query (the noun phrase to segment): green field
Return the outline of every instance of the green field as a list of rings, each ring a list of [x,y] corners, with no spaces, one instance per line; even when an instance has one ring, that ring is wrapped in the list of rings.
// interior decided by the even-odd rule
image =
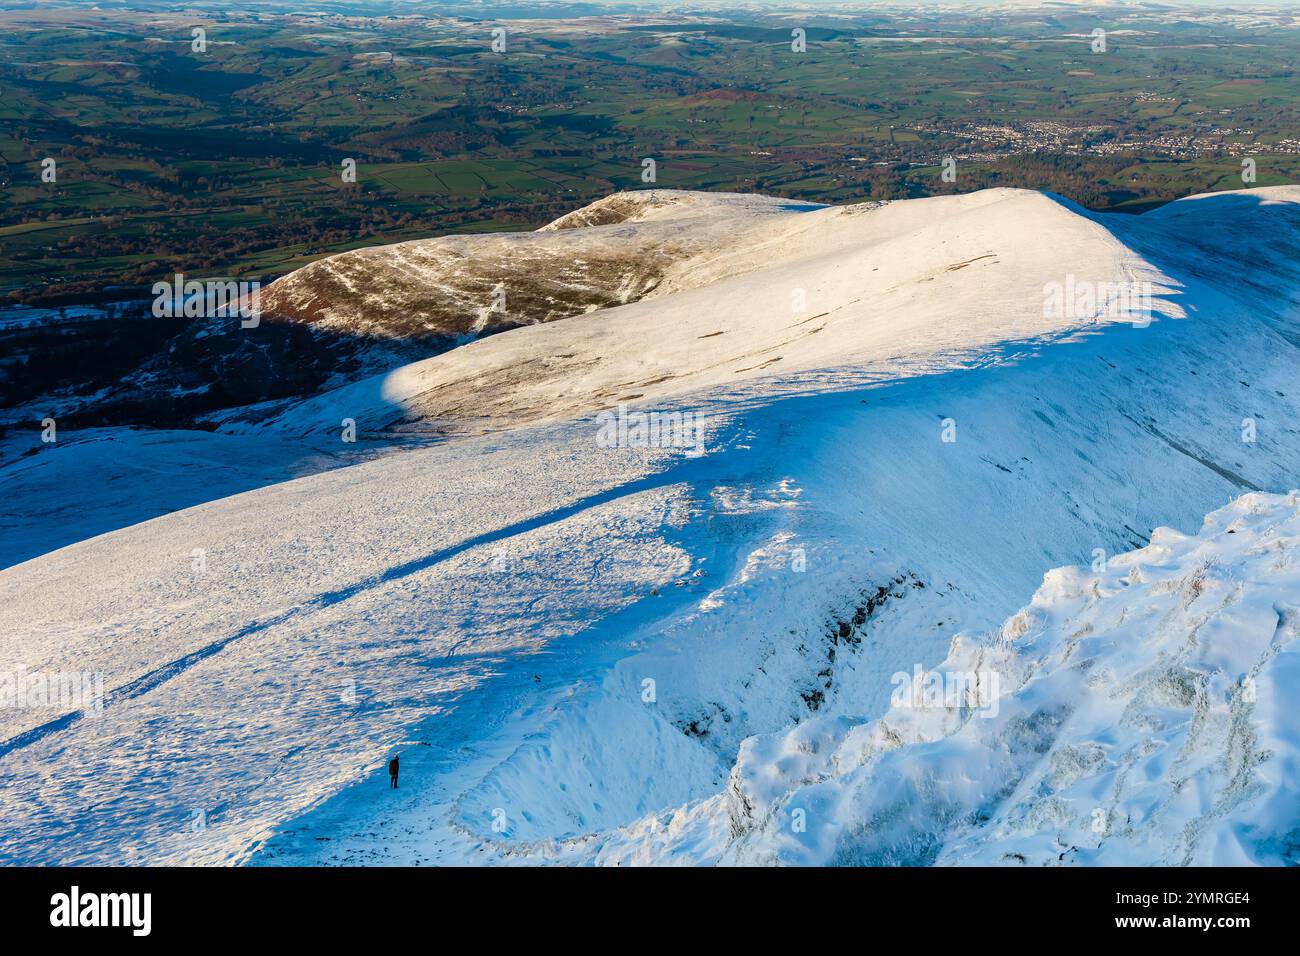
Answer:
[[[901,26],[881,13],[808,20],[808,50],[790,49],[790,21],[757,13],[735,14],[726,22],[675,14],[656,22],[511,20],[508,52],[491,52],[488,22],[465,18],[365,18],[266,10],[207,18],[147,4],[100,10],[71,5],[8,9],[0,2],[0,295],[28,302],[95,298],[106,285],[146,284],[173,270],[272,276],[342,249],[455,231],[533,227],[616,189],[642,188],[642,159],[656,159],[658,187],[750,190],[830,202],[915,196],[1000,185],[1050,189],[1093,208],[1138,211],[1186,193],[1242,187],[1240,157],[1256,159],[1259,186],[1300,181],[1300,30],[1280,15],[1221,20],[1157,11],[1127,14],[1103,55],[1088,47],[1096,12],[918,13]],[[190,49],[190,29],[203,22],[211,43],[202,53]],[[944,156],[958,159],[957,183],[939,177]],[[46,157],[57,161],[57,182],[40,179]],[[356,161],[357,182],[341,178],[345,159]]]

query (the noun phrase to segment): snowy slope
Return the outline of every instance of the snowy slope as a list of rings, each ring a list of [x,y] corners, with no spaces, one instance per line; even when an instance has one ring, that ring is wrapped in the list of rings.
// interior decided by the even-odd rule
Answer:
[[[294,408],[260,434],[333,430],[350,414],[365,433],[424,428],[462,437],[218,500],[76,544],[0,573],[0,670],[103,672],[107,696],[104,712],[0,710],[1,860],[35,862],[531,862],[624,858],[660,862],[758,858],[798,862],[835,859],[836,847],[730,839],[730,814],[713,815],[741,754],[761,769],[793,726],[863,727],[889,711],[893,674],[942,662],[956,634],[991,631],[1026,601],[1048,569],[1139,548],[1156,525],[1195,530],[1206,513],[1248,490],[1288,490],[1300,468],[1295,309],[1300,189],[1187,199],[1149,217],[1094,217],[1046,196],[1009,190],[846,210],[766,211],[665,271],[651,299],[502,333]],[[650,409],[698,408],[710,422],[705,450],[602,446],[593,414],[622,400]],[[1145,276],[1163,290],[1151,325],[1096,314],[1044,315],[1044,285],[1070,276],[1100,283]],[[668,845],[647,821],[681,806],[681,841]],[[388,791],[381,768],[394,749],[402,750],[403,789]],[[840,818],[805,832],[832,843],[853,826]],[[548,235],[639,227],[627,220],[547,230]],[[1129,858],[1163,859],[1176,844],[1154,840]],[[670,223],[681,198],[633,215]],[[1239,241],[1252,234],[1262,252],[1242,264]],[[1261,844],[1277,832],[1240,843],[1267,863]]]
[[[61,432],[57,442],[43,446],[39,432],[11,432],[0,446],[0,568],[22,562],[57,548],[217,498],[360,461],[382,452],[388,445],[376,447],[362,442],[345,445],[316,436],[314,441],[296,441],[274,432],[258,439],[196,430],[98,428]]]
[[[723,793],[694,805],[653,817],[601,840],[595,857],[600,863],[670,862],[897,865],[1296,865],[1300,824],[1300,723],[1291,704],[1300,676],[1300,492],[1284,496],[1249,494],[1210,515],[1195,537],[1160,527],[1147,548],[1113,557],[1101,568],[1061,568],[1048,573],[1031,602],[991,634],[957,636],[946,659],[931,672],[895,678],[895,705],[877,721],[813,717],[791,731],[745,740]]]
[[[261,295],[259,305],[269,321],[301,322],[337,335],[397,338],[440,336],[467,337],[608,308],[652,294],[668,272],[702,250],[724,243],[768,216],[817,206],[759,196],[689,193],[668,190],[617,194],[562,218],[536,232],[456,235],[357,250],[319,260],[273,283]]]
[[[1062,201],[1027,190],[994,189],[971,194],[888,204],[771,211],[710,240],[706,250],[683,258],[664,273],[655,296],[539,328],[517,329],[302,403],[280,423],[290,428],[332,429],[343,415],[364,423],[369,430],[426,424],[444,432],[569,417],[624,401],[650,402],[709,388],[732,388],[761,379],[763,393],[880,381],[984,360],[999,345],[1062,335],[1099,324],[1096,309],[1054,317],[1044,315],[1044,284],[1074,276],[1088,284],[1150,282],[1156,314],[1181,315],[1180,293],[1163,274],[1099,224]],[[608,240],[605,230],[630,227],[597,226],[531,234],[539,245],[564,235],[601,248]],[[680,204],[668,203],[653,222],[684,231],[695,229],[690,209],[673,218]]]
[[[686,574],[685,559],[657,530],[680,494],[673,486],[648,483],[640,493],[620,486],[640,470],[606,458],[583,466],[563,440],[542,444],[526,439],[497,446],[472,442],[448,455],[422,450],[272,486],[167,516],[59,551],[5,572],[5,632],[22,638],[5,644],[0,670],[103,673],[107,692],[102,713],[80,707],[68,724],[59,710],[0,709],[6,831],[0,854],[5,861],[100,860],[219,861],[232,859],[270,825],[328,795],[374,762],[408,727],[484,686],[497,706],[532,682],[531,655],[630,603],[633,595]],[[207,827],[195,834],[190,822],[201,810]],[[510,573],[496,571],[497,549]]]

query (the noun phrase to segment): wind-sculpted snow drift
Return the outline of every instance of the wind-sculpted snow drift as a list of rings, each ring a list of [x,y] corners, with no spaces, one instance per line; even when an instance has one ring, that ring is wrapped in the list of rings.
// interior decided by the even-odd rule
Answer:
[[[1288,497],[1250,494],[1211,514],[1197,537],[1159,527],[1146,548],[1111,558],[1104,569],[1062,568],[1048,573],[1032,601],[991,634],[957,636],[946,659],[931,673],[895,677],[896,703],[879,721],[815,716],[789,731],[746,739],[722,794],[666,815],[652,817],[607,838],[595,856],[601,862],[661,862],[1044,865],[1239,865],[1300,863],[1300,722],[1292,703],[1300,677],[1300,493]]]
[[[1295,684],[1290,500],[1250,494],[1234,510],[1216,513],[1203,539],[1146,538],[1159,525],[1187,531],[1243,492],[1287,492],[1300,472],[1300,393],[1296,390],[1300,188],[1192,197],[1139,217],[1092,215],[1057,199],[1016,189],[861,207],[793,207],[756,198],[656,192],[617,195],[522,241],[534,271],[584,251],[683,245],[654,266],[653,286],[611,307],[502,331],[391,373],[332,390],[260,423],[227,424],[226,437],[250,441],[310,433],[319,441],[347,417],[373,437],[415,431],[446,439],[207,503],[63,548],[0,572],[0,672],[102,674],[100,705],[0,708],[0,860],[12,862],[534,862],[1006,863],[1289,861],[1295,855],[1295,723],[1275,704]],[[704,437],[697,443],[609,440],[609,414],[688,413]],[[952,707],[899,708],[897,675],[986,670],[1000,675],[938,698]],[[1106,309],[1082,289],[1151,290],[1150,309]],[[413,259],[371,249],[368,268],[398,286]],[[1014,616],[1049,568],[1107,562],[1096,572],[1054,572],[1025,614]],[[382,766],[402,750],[402,787],[390,792]],[[366,322],[390,313],[357,299]]]

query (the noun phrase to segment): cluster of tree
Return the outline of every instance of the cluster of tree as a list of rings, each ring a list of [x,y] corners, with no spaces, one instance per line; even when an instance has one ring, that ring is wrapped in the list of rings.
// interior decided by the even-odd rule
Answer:
[[[1088,208],[1102,210],[1113,207],[1118,199],[1128,200],[1139,199],[1155,202],[1171,200],[1186,193],[1186,183],[1180,183],[1182,188],[1145,181],[1138,183],[1117,183],[1118,174],[1138,161],[1135,157],[1064,154],[1030,154],[1010,156],[991,163],[963,163],[954,182],[946,182],[931,169],[923,175],[918,173],[906,174],[918,194],[933,195],[997,187],[1029,188],[1053,192]]]

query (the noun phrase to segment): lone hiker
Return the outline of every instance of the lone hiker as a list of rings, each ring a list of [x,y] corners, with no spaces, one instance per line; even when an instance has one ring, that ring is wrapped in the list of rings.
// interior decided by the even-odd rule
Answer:
[[[390,788],[398,788],[399,757],[395,755],[389,763],[388,767],[390,778]]]

